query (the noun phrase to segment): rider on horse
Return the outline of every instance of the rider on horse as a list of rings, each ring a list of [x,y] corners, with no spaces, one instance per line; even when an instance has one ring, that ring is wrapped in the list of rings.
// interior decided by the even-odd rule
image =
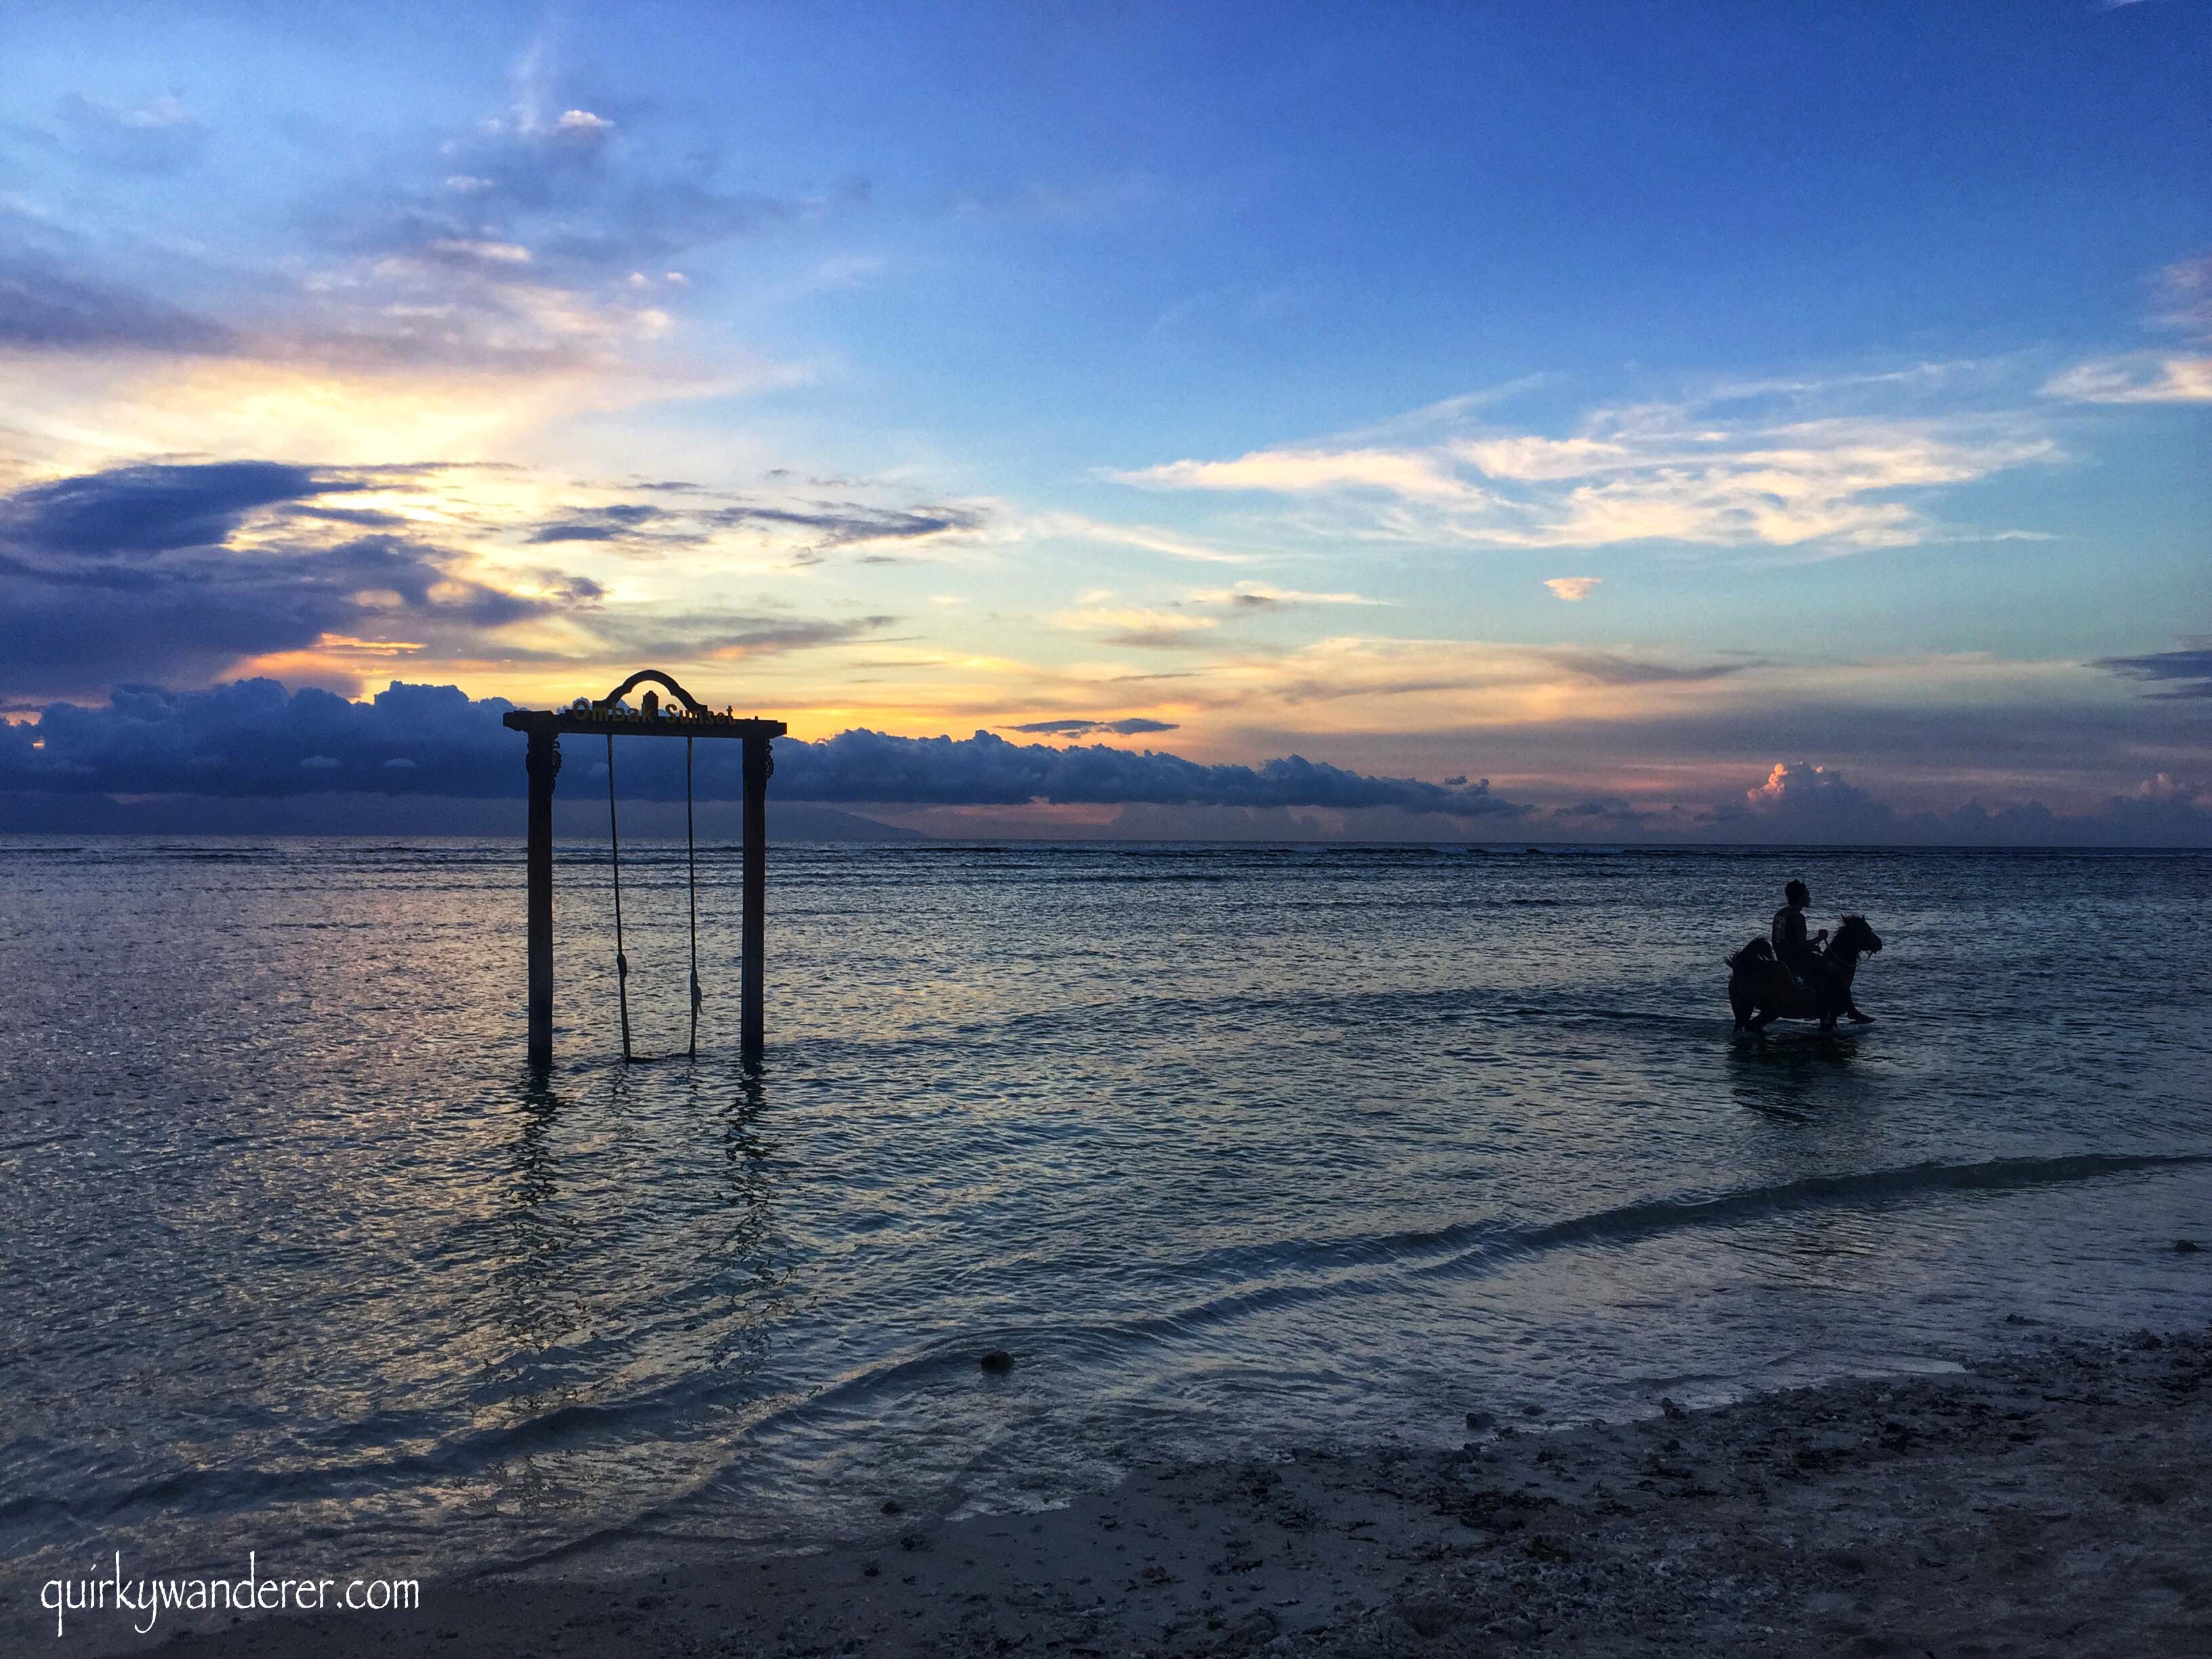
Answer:
[[[1826,931],[1823,928],[1814,940],[1808,940],[1804,909],[1809,902],[1809,890],[1802,880],[1791,879],[1785,888],[1785,906],[1773,914],[1769,939],[1777,957],[1808,993],[1814,993],[1824,979],[1823,965],[1814,944],[1826,941]]]
[[[1809,902],[1809,890],[1802,880],[1792,879],[1785,887],[1785,905],[1773,915],[1769,938],[1775,955],[1817,1006],[1825,1009],[1837,988],[1828,964],[1818,948],[1829,937],[1825,927],[1808,939],[1804,911]],[[1864,1014],[1851,1000],[1848,986],[1842,988],[1845,1009],[1853,1023],[1872,1023],[1873,1017]]]

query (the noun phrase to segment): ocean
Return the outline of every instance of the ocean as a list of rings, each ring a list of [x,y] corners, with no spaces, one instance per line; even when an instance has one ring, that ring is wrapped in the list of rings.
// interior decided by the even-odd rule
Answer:
[[[769,872],[769,1050],[757,1074],[738,1062],[738,853],[701,853],[702,1053],[683,1059],[688,960],[682,845],[624,848],[632,1012],[646,1065],[620,1065],[605,849],[564,842],[556,866],[559,1063],[541,1085],[525,1071],[520,842],[10,838],[0,842],[0,1548],[27,1580],[124,1555],[135,1571],[229,1570],[460,1573],[490,1564],[641,1565],[742,1545],[785,1548],[912,1516],[1048,1505],[1146,1462],[1461,1441],[1469,1411],[1540,1426],[1850,1375],[1938,1369],[2036,1332],[2184,1328],[2212,1320],[2212,855],[2137,854],[1085,845],[776,845]],[[1812,883],[1815,925],[1863,911],[1887,945],[1861,970],[1862,1030],[1732,1040],[1723,958],[1763,927],[1790,875]]]

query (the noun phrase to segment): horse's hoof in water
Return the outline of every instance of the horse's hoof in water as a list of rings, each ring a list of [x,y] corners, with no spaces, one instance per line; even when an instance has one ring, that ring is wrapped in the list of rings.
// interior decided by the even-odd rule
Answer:
[[[1857,1024],[1869,1024],[1875,1023],[1875,1017],[1854,1011],[1847,1016],[1852,1023]]]

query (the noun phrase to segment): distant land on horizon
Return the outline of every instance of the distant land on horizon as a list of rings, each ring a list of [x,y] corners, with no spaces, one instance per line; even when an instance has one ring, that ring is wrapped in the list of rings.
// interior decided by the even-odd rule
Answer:
[[[0,833],[35,835],[521,836],[526,829],[519,764],[514,799],[337,793],[253,799],[183,795],[118,799],[106,794],[0,796]],[[770,836],[776,841],[919,842],[938,838],[828,805],[769,801]],[[681,802],[624,801],[620,807],[623,834],[646,839],[683,836],[684,825]],[[556,800],[556,832],[562,839],[580,839],[607,833],[605,798]],[[742,839],[738,802],[700,802],[696,827],[702,840],[732,842]]]
[[[522,838],[522,800],[331,793],[267,800],[179,795],[121,800],[105,795],[0,797],[0,836]],[[1784,854],[1793,850],[2107,854],[2209,853],[2211,849],[2185,846],[1937,842],[1565,840],[1549,836],[1364,836],[1330,833],[1309,821],[1305,834],[1284,833],[1279,824],[1255,823],[1249,833],[1178,838],[1098,826],[1068,825],[1049,835],[1017,822],[979,821],[971,834],[951,835],[918,830],[817,803],[775,801],[769,804],[771,841],[782,842],[929,843],[956,845],[966,841],[1114,844],[1162,843],[1345,846],[1460,846],[1499,848],[1672,850]],[[621,805],[624,840],[659,841],[682,838],[684,829],[681,803],[644,800]],[[556,801],[556,836],[564,842],[605,838],[607,827],[603,803],[573,799]],[[697,805],[696,831],[701,842],[733,845],[743,841],[738,803],[711,800]]]

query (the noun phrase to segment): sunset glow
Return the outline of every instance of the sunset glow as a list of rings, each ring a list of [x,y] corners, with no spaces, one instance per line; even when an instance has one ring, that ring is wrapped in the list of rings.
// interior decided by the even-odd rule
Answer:
[[[914,737],[985,730],[1250,763],[1291,752],[1386,776],[1509,778],[1522,805],[1732,810],[1779,763],[1826,765],[1898,808],[2022,805],[2088,815],[2165,775],[2198,828],[2212,758],[2203,720],[2212,336],[2203,100],[2179,67],[2206,27],[2199,7],[2142,5],[2014,20],[2017,85],[1966,79],[1952,99],[2045,111],[2025,142],[1955,109],[1934,130],[1904,91],[1977,50],[1953,21],[1830,18],[1825,41],[1644,23],[1616,40],[1438,15],[1378,30],[1219,11],[1182,31],[976,12],[920,46],[887,21],[658,9],[650,28],[491,6],[426,64],[412,40],[427,13],[265,31],[216,9],[190,36],[58,8],[11,10],[0,334],[9,719],[149,682],[181,692],[258,675],[360,698],[396,680],[543,705],[651,663],[817,740],[853,726]],[[1784,48],[1808,67],[1711,117],[1698,103]],[[1874,53],[1900,88],[1861,106],[1847,65]],[[1714,119],[1725,155],[1693,161]]]

